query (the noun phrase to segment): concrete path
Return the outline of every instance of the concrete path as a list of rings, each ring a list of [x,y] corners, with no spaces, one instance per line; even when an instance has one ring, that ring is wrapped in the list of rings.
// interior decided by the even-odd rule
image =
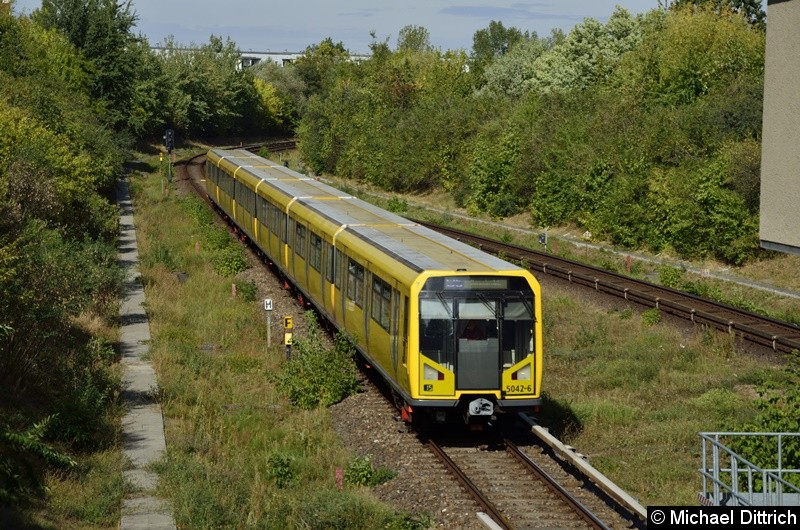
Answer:
[[[171,508],[167,502],[154,496],[154,492],[158,479],[158,475],[147,469],[148,465],[160,459],[166,451],[162,412],[157,399],[157,383],[155,371],[150,363],[142,358],[148,351],[150,336],[149,324],[144,307],[144,290],[140,279],[138,250],[127,177],[120,182],[118,189],[118,202],[121,210],[119,260],[126,273],[124,282],[120,312],[121,329],[120,350],[124,373],[122,395],[127,411],[122,421],[123,454],[132,465],[123,472],[125,479],[133,485],[136,490],[124,499],[120,529],[125,530],[175,530],[176,526]]]

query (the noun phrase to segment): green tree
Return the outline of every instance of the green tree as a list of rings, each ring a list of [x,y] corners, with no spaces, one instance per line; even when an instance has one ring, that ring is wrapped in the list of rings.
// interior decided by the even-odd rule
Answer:
[[[151,136],[162,131],[166,124],[166,117],[164,111],[164,105],[168,98],[169,84],[163,68],[165,64],[150,49],[147,41],[138,41],[131,44],[128,48],[128,53],[135,57],[133,62],[137,65],[137,73],[132,82],[132,92],[127,121],[128,128],[133,136],[140,138]]]
[[[406,25],[399,31],[397,46],[398,51],[413,52],[423,53],[432,51],[432,47],[430,43],[430,35],[428,30],[422,26]]]
[[[473,36],[473,42],[471,54],[471,67],[479,79],[482,75],[484,70],[493,60],[506,54],[518,43],[531,37],[528,33],[524,33],[514,27],[506,28],[501,21],[492,20],[487,28],[477,30]],[[532,37],[536,38],[535,33]]]
[[[763,30],[766,25],[766,14],[762,8],[762,0],[675,0],[663,2],[670,8],[677,10],[681,9],[687,6],[695,6],[713,9],[715,12],[720,13],[725,10],[729,10],[742,15],[749,23]]]
[[[605,25],[594,19],[586,19],[571,30],[564,40],[539,56],[532,65],[533,75],[525,84],[527,89],[543,93],[582,90],[603,82],[612,74],[625,53],[637,47],[641,40],[641,19],[634,17],[624,8],[617,7]]]
[[[519,197],[515,197],[510,184],[511,175],[519,156],[519,149],[518,140],[513,132],[507,131],[499,139],[495,138],[488,142],[484,143],[482,149],[476,150],[468,171],[469,193],[466,203],[469,210],[474,213],[486,212],[495,217],[503,217],[517,212],[519,207]]]
[[[671,11],[668,15],[657,15],[650,18],[645,26],[646,34],[640,46],[630,53],[615,74],[616,82],[623,93],[658,101],[665,105],[681,105],[690,103],[705,95],[724,92],[724,87],[734,86],[740,77],[763,78],[765,38],[764,33],[753,28],[741,17],[728,17],[719,15],[708,9],[692,9],[688,7]]]
[[[114,442],[116,429],[110,413],[118,386],[110,366],[114,359],[113,348],[91,334],[96,323],[116,318],[120,279],[115,240],[118,230],[118,210],[106,199],[121,171],[124,154],[119,136],[107,125],[114,122],[104,111],[105,105],[94,97],[96,66],[55,27],[44,28],[27,17],[13,18],[5,8],[0,11],[0,387],[0,498],[6,520],[7,508],[45,499],[44,474],[75,464],[70,455]]]
[[[294,127],[300,115],[305,109],[306,104],[304,84],[292,62],[281,65],[273,61],[262,61],[250,69],[254,81],[260,79],[274,88],[275,96],[281,101],[277,104],[280,109],[280,115],[275,116],[275,121],[287,127]]]
[[[341,42],[336,43],[329,37],[317,44],[307,47],[303,55],[296,59],[295,66],[298,74],[305,84],[305,96],[309,97],[314,94],[321,94],[333,84],[339,66],[349,61],[349,53]]]
[[[250,72],[239,69],[240,54],[235,44],[229,39],[223,42],[221,38],[212,35],[208,43],[195,50],[183,50],[171,39],[167,40],[161,58],[168,89],[166,108],[167,124],[188,135],[201,134],[225,135],[241,132],[247,111],[259,111],[258,96]],[[262,122],[263,116],[257,116],[255,123]]]
[[[536,62],[550,47],[550,41],[546,39],[532,38],[519,44],[506,54],[496,59],[485,68],[485,90],[497,94],[502,94],[516,98],[522,96],[527,90],[535,74],[534,66]]]
[[[102,106],[105,113],[116,128],[126,128],[129,124],[128,110],[134,98],[134,90],[139,66],[136,61],[140,57],[128,51],[138,41],[131,31],[138,19],[132,9],[130,0],[123,2],[116,0],[43,0],[41,8],[32,13],[35,21],[46,28],[53,28],[62,32],[73,45],[80,49],[90,62],[91,94]]]

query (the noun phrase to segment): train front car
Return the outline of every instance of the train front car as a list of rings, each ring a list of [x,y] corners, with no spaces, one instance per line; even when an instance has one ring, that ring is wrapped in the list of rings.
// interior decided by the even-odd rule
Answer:
[[[505,413],[518,411],[535,412],[539,405],[542,375],[541,291],[538,282],[529,271],[342,192],[314,179],[242,150],[211,150],[207,156],[208,195],[217,205],[302,294],[333,325],[350,336],[359,352],[393,389],[405,419],[484,423]]]
[[[536,412],[541,404],[540,392],[542,377],[542,338],[540,288],[538,283],[528,271],[517,268],[512,271],[470,274],[462,271],[444,275],[429,275],[421,279],[419,289],[412,297],[417,303],[415,314],[419,316],[411,331],[418,337],[418,365],[410,370],[418,375],[415,386],[412,382],[412,394],[419,397],[410,402],[412,413],[427,412],[436,423],[459,419],[471,424],[487,423],[502,413],[519,412]],[[506,267],[514,267],[502,261]]]

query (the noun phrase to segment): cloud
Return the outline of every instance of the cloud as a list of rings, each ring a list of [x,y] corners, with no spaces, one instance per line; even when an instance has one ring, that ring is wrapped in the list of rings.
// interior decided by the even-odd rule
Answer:
[[[355,11],[349,11],[338,13],[338,16],[347,17],[360,17],[367,18],[375,16],[381,14],[382,10],[377,8],[362,8]]]
[[[452,6],[442,9],[440,13],[454,16],[498,20],[518,19],[525,20],[557,20],[577,23],[582,21],[584,17],[555,13],[549,13],[535,10],[538,8],[549,5],[545,3],[516,3],[509,7],[477,6]]]

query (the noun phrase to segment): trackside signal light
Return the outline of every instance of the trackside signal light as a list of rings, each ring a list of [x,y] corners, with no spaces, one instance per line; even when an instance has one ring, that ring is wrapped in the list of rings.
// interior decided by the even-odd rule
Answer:
[[[512,373],[511,380],[529,380],[531,377],[531,369],[530,365],[526,365],[516,372]]]
[[[174,148],[174,129],[166,129],[164,136],[164,143],[167,150],[170,154]]]
[[[423,375],[423,379],[429,381],[444,380],[444,374],[440,372],[432,367],[428,365],[424,365]]]

